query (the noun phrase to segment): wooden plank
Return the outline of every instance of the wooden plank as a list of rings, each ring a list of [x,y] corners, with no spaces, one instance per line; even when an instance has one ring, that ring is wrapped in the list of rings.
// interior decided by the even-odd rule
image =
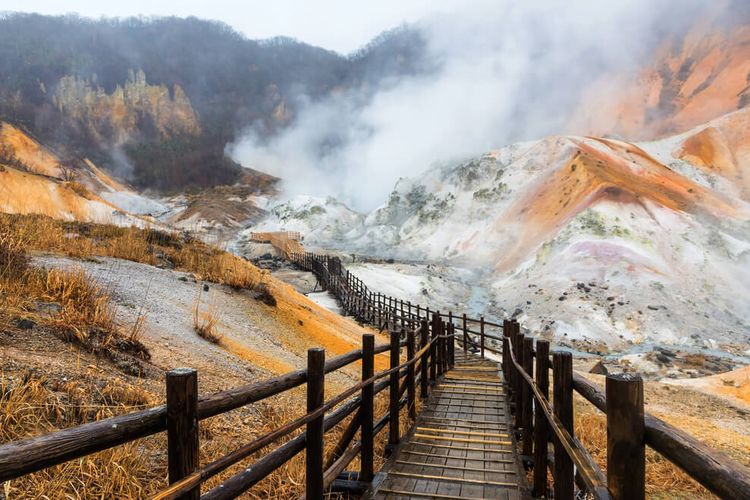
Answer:
[[[388,474],[403,477],[417,477],[437,481],[455,481],[465,483],[484,485],[489,485],[502,486],[515,487],[518,485],[514,482],[489,481],[466,479],[455,477],[426,474],[406,473],[398,471],[393,471]]]
[[[478,447],[464,447],[447,445],[428,443],[429,442],[411,441],[411,444],[416,445],[420,445],[429,447],[449,449],[458,449],[470,451],[481,451],[486,453],[501,454],[512,454],[515,452],[510,449],[490,449]]]
[[[435,428],[418,426],[416,431],[426,431],[438,433],[443,433],[463,435],[472,435],[488,437],[509,437],[509,434],[505,433],[489,433],[479,432],[463,431],[459,431],[448,429],[439,429]]]
[[[511,464],[515,463],[515,460],[503,459],[491,459],[483,457],[479,458],[471,458],[467,457],[463,460],[470,461],[477,461],[494,463]],[[432,453],[427,453],[419,452],[405,449],[400,453],[418,456],[425,456],[429,457],[434,456],[439,456]],[[454,458],[447,455],[444,455],[445,458]]]
[[[472,497],[440,494],[436,493],[423,493],[411,491],[405,491],[387,488],[382,488],[378,491],[395,495],[398,499],[400,495],[406,498],[416,497],[421,498],[431,498],[453,500],[487,500],[483,497]]]
[[[395,463],[406,465],[415,465],[430,468],[446,469],[453,470],[464,471],[483,472],[497,474],[515,474],[515,471],[499,471],[496,469],[490,469],[471,467],[466,467],[446,465],[436,464],[430,464],[421,462],[417,462],[401,460],[397,460]]]

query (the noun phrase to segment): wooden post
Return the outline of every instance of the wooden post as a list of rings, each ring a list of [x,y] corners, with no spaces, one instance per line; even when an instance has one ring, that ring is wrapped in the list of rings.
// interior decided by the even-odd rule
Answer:
[[[306,498],[312,500],[322,500],[324,492],[323,469],[324,440],[323,415],[307,423],[306,432]],[[323,405],[324,397],[325,351],[321,348],[313,348],[308,350],[307,369],[307,413],[311,412]]]
[[[502,367],[504,382],[506,387],[510,387],[510,379],[509,372],[511,368],[510,365],[510,358],[509,354],[510,344],[510,339],[507,337],[503,337],[502,346]]]
[[[443,374],[444,362],[444,338],[442,338],[444,334],[444,324],[441,319],[438,312],[438,316],[436,324],[438,337],[437,344],[438,348],[437,353],[437,376],[439,377]]]
[[[377,317],[377,324],[379,330],[381,327],[381,294],[377,292],[376,297]]]
[[[534,429],[534,459],[533,482],[533,496],[537,498],[547,497],[547,469],[548,435],[549,435],[547,419],[542,411],[537,410],[535,414]],[[536,344],[536,383],[543,396],[548,400],[549,398],[549,341],[538,340]],[[504,338],[504,342],[508,339]]]
[[[416,361],[407,367],[407,377],[406,381],[407,387],[407,403],[409,416],[412,420],[416,420],[416,405],[415,382],[415,369]],[[406,334],[407,340],[407,360],[410,361],[415,357],[415,334],[411,327]]]
[[[518,324],[514,321],[512,321],[511,326],[511,349],[516,359],[520,361],[520,357],[517,350],[518,346],[521,342],[520,337],[520,329]],[[511,378],[513,386],[513,390],[514,394],[518,394],[520,390],[518,382],[519,382],[519,375],[517,371],[513,365],[512,367]],[[515,405],[515,395],[513,399]],[[518,410],[517,406],[515,410]]]
[[[522,428],[523,424],[523,412],[524,408],[523,395],[523,390],[525,383],[520,374],[517,372],[515,377],[516,385],[514,398],[516,412],[515,415],[514,427],[517,429]],[[516,336],[514,343],[514,357],[519,366],[523,366],[523,351],[524,335],[522,334]]]
[[[199,467],[199,433],[197,409],[198,394],[197,379],[197,371],[189,368],[177,368],[166,373],[168,457],[168,472],[170,484],[177,482],[194,472]],[[179,498],[185,500],[199,499],[200,495],[200,486],[196,487]]]
[[[437,341],[434,340],[437,335],[437,325],[436,316],[434,313],[432,317],[431,334],[431,345],[429,350],[430,352],[430,381],[434,383],[436,379],[437,375],[437,365],[436,361],[437,351]]]
[[[554,352],[553,357],[553,371],[554,383],[553,388],[554,412],[568,433],[573,437],[573,397],[572,374],[572,356],[570,352]],[[554,499],[559,500],[572,500],[574,496],[574,473],[573,462],[558,439],[554,439]]]
[[[451,358],[452,354],[452,347],[453,339],[451,336],[448,340],[447,351],[448,349],[448,368],[452,367],[453,363]],[[449,311],[448,316],[448,324],[447,331],[448,335],[453,335],[453,316],[452,311]]]
[[[420,392],[421,398],[425,399],[428,395],[428,370],[429,348],[422,355],[421,367]],[[429,327],[427,319],[423,318],[421,321],[420,330],[420,349],[425,347],[429,341]]]
[[[374,435],[373,431],[374,423],[374,384],[370,384],[362,388],[361,395],[362,404],[361,409],[361,442],[362,440],[360,455],[360,479],[364,482],[371,482],[374,476]],[[375,338],[373,334],[363,334],[362,381],[367,380],[374,375],[374,352]]]
[[[401,325],[402,329],[405,328],[405,317],[404,304],[403,300],[400,300],[400,309],[401,321]]]
[[[452,369],[455,364],[455,326],[452,322],[448,324],[448,332],[449,336],[448,341],[448,369]]]
[[[480,333],[481,357],[484,358],[485,356],[485,325],[484,318],[482,315],[480,318]]]
[[[503,332],[502,355],[502,369],[503,375],[506,385],[510,383],[510,368],[509,364],[510,362],[509,351],[508,351],[510,343],[509,340],[510,330],[508,325],[509,321],[507,320],[503,320]]]
[[[532,433],[533,419],[533,392],[525,381],[523,387],[523,453],[524,456],[530,457],[533,452],[533,437]],[[534,340],[531,336],[525,339],[522,347],[523,357],[523,367],[525,372],[533,379],[533,352]]]
[[[607,449],[607,476],[608,488],[615,500],[628,499],[645,499],[645,436],[643,382],[639,375],[623,373],[606,377]]]
[[[515,369],[512,363],[509,354],[508,358],[509,376],[509,382],[512,395],[511,400],[512,405],[515,397],[516,388],[515,373]],[[508,323],[509,327],[509,346],[510,348],[509,353],[511,352],[515,353],[514,349],[517,341],[516,336],[516,331],[515,326],[513,322],[509,321]]]
[[[468,341],[467,320],[467,316],[465,312],[462,317],[463,337],[463,345],[464,353],[467,353],[468,349]]]
[[[390,398],[389,405],[389,438],[388,443],[392,448],[399,443],[399,371],[397,370],[390,375],[390,381],[389,394]],[[390,332],[390,367],[393,368],[399,365],[400,336],[398,331],[394,330]]]

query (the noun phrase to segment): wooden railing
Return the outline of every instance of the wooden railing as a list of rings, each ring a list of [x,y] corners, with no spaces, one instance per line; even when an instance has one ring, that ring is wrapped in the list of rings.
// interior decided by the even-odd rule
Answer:
[[[288,259],[315,274],[320,283],[334,294],[348,313],[389,333],[390,343],[376,346],[373,335],[364,335],[362,348],[325,361],[325,352],[315,348],[308,352],[308,368],[238,388],[198,397],[196,371],[182,368],[167,373],[167,405],[110,418],[0,446],[0,482],[157,433],[167,432],[169,487],[155,498],[197,498],[203,482],[304,427],[306,432],[298,434],[204,494],[202,498],[232,498],[251,488],[300,452],[306,450],[306,497],[318,500],[326,489],[361,492],[374,477],[374,437],[388,426],[388,442],[391,448],[400,441],[399,420],[405,407],[408,420],[417,418],[417,386],[421,398],[427,398],[433,382],[453,365],[455,345],[501,361],[524,463],[533,469],[531,489],[537,497],[548,496],[547,467],[553,475],[552,489],[556,499],[572,499],[577,488],[598,498],[644,498],[644,446],[653,448],[711,491],[724,498],[750,498],[750,473],[748,469],[668,424],[643,412],[643,383],[638,376],[608,376],[605,394],[572,370],[572,354],[562,351],[550,353],[550,343],[522,335],[517,321],[494,322],[441,312],[370,291],[363,282],[346,270],[338,258],[301,252],[288,252]],[[199,465],[199,421],[275,396],[307,383],[307,413],[204,466]],[[608,432],[606,476],[575,437],[573,426],[573,390],[606,414]],[[324,402],[324,376],[361,360],[361,382]],[[324,435],[353,414],[327,458],[323,454]],[[373,397],[387,389],[389,394],[388,412],[375,419]],[[374,355],[388,351],[391,368],[374,374]],[[362,466],[354,473],[343,473],[357,455]],[[553,372],[552,402],[549,397],[549,368]]]
[[[572,356],[570,352],[553,352],[550,364],[549,342],[523,336],[516,322],[506,322],[503,344],[503,370],[509,385],[523,452],[533,470],[532,492],[537,497],[547,497],[548,442],[553,442],[552,463],[554,498],[573,499],[575,486],[597,498],[645,498],[645,447],[650,447],[681,468],[702,485],[722,498],[735,499],[750,499],[750,470],[661,420],[644,412],[643,382],[639,375],[631,374],[607,375],[604,394],[594,384],[572,371]],[[607,466],[605,475],[576,438],[573,429],[573,390],[605,414],[607,429]],[[553,393],[554,409],[550,404],[548,375],[551,366],[553,373],[554,388]]]
[[[407,417],[413,421],[417,415],[416,386],[420,387],[421,398],[428,397],[431,385],[453,362],[453,346],[438,315],[434,315],[431,322],[424,317],[416,329],[394,329],[390,331],[390,344],[375,345],[374,334],[364,334],[362,348],[326,361],[324,349],[309,349],[307,368],[250,385],[201,397],[197,393],[197,371],[189,369],[175,369],[166,374],[167,405],[98,421],[0,446],[0,483],[5,481],[102,450],[161,432],[167,431],[169,487],[153,497],[159,499],[198,498],[201,483],[305,426],[306,430],[201,496],[207,499],[233,498],[248,490],[303,450],[306,450],[306,494],[308,498],[321,499],[324,491],[334,486],[339,476],[357,455],[362,465],[353,482],[349,473],[342,482],[347,491],[363,491],[374,476],[374,438],[388,425],[388,442],[391,447],[400,443],[400,414],[405,407]],[[307,383],[307,413],[204,466],[199,465],[199,421],[274,396]],[[335,371],[361,360],[362,381],[324,402],[324,375]],[[324,435],[353,414],[328,458],[323,455]],[[374,396],[387,389],[390,393],[388,412],[374,419]],[[390,369],[374,374],[374,355],[389,352]],[[360,441],[352,443],[356,431],[360,431]],[[401,362],[402,352],[405,347],[407,360]]]
[[[632,374],[608,375],[604,392],[572,370],[572,353],[565,351],[550,352],[550,343],[520,334],[520,326],[515,320],[506,320],[501,324],[460,314],[434,312],[442,329],[465,349],[471,349],[484,356],[488,353],[499,356],[511,399],[511,407],[525,465],[533,469],[531,490],[535,497],[548,497],[548,466],[554,479],[552,488],[555,499],[572,499],[576,490],[600,498],[630,499],[645,497],[645,446],[650,447],[686,472],[691,477],[721,498],[750,500],[750,470],[724,454],[713,449],[660,419],[644,412],[643,382],[639,376]],[[371,291],[364,283],[345,269],[337,257],[309,253],[290,254],[290,260],[315,274],[321,284],[337,297],[346,312],[365,322],[377,325],[399,324],[408,327],[431,313],[429,308]],[[605,414],[608,434],[606,474],[602,471],[575,435],[573,424],[573,390]],[[552,402],[549,397],[549,370],[553,371]]]

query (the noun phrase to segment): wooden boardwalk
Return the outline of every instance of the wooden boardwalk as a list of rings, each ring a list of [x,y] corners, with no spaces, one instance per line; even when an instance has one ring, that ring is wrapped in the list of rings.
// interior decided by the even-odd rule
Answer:
[[[514,499],[527,497],[520,487],[522,470],[517,454],[499,363],[457,350],[454,368],[445,373],[438,381],[410,433],[391,457],[381,473],[374,490],[366,497],[380,499],[430,498],[439,499]]]

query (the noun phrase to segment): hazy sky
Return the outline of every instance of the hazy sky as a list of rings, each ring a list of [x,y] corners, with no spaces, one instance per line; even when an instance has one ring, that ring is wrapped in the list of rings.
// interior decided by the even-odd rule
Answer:
[[[343,53],[347,53],[360,47],[381,32],[405,22],[415,21],[425,16],[450,10],[452,6],[464,9],[485,0],[369,0],[247,0],[243,1],[221,0],[183,0],[178,2],[158,0],[131,0],[124,2],[105,2],[94,0],[3,0],[0,10],[57,14],[76,13],[88,17],[124,17],[137,15],[158,16],[172,15],[181,17],[192,16],[223,21],[240,31],[250,38],[264,38],[280,35],[290,36],[306,42]]]

